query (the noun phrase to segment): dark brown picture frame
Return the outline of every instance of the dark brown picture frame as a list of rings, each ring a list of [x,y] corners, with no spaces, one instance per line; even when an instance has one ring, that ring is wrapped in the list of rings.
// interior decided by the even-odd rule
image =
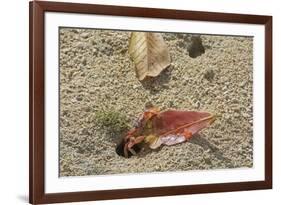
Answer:
[[[29,201],[33,204],[97,200],[128,198],[161,196],[218,192],[265,189],[272,189],[272,16],[248,15],[192,11],[173,10],[161,9],[110,6],[86,4],[47,2],[35,1],[29,3],[29,8],[30,32],[29,36],[30,48],[29,54],[30,68],[29,81],[30,85],[29,126],[30,133],[29,146],[30,165],[29,166]],[[257,24],[265,26],[265,71],[265,131],[264,135],[265,139],[265,181],[258,181],[196,185],[174,186],[128,189],[97,191],[46,194],[44,188],[44,132],[45,128],[44,123],[44,102],[45,98],[44,85],[44,14],[49,11],[52,12],[61,12],[85,14],[97,14],[117,16],[142,17],[169,19],[175,19],[219,22]]]

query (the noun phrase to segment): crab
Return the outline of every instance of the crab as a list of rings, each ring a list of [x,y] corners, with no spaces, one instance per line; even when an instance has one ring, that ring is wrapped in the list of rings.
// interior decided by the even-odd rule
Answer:
[[[212,124],[215,120],[215,116],[210,113],[206,112],[188,111],[182,111],[174,110],[170,109],[162,112],[156,107],[152,106],[144,111],[138,119],[134,127],[126,133],[120,144],[117,145],[116,151],[119,155],[128,158],[134,155],[141,151],[141,144],[145,143],[152,149],[156,149],[162,145],[170,146],[182,143],[187,141],[193,136],[201,130],[207,127]]]

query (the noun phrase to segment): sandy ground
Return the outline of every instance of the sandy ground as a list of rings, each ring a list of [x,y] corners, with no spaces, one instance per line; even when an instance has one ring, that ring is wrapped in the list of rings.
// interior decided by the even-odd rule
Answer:
[[[60,33],[60,176],[66,176],[111,174],[162,171],[177,171],[249,167],[253,167],[252,114],[252,82],[253,43],[251,37],[240,37],[201,35],[202,42],[206,52],[195,58],[190,57],[189,49],[192,43],[192,35],[186,34],[162,34],[169,48],[173,64],[156,78],[140,82],[136,77],[134,66],[128,54],[129,32],[61,28]],[[120,138],[118,134],[109,132],[96,124],[95,117],[100,110],[112,109],[127,116],[131,122],[141,113],[148,102],[152,103],[163,110],[170,108],[185,110],[207,111],[217,115],[217,119],[212,126],[202,131],[188,142],[169,147],[164,146],[157,150],[144,149],[139,155],[127,159],[117,155],[115,151],[116,145]]]

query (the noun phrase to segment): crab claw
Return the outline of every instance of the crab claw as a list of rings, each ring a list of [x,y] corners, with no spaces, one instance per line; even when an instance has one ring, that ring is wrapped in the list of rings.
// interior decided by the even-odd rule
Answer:
[[[144,139],[144,136],[141,136],[137,137],[132,137],[123,139],[119,145],[117,146],[116,150],[117,154],[126,158],[128,158],[132,156],[132,155],[136,155],[137,153],[141,151],[141,149],[139,145]]]

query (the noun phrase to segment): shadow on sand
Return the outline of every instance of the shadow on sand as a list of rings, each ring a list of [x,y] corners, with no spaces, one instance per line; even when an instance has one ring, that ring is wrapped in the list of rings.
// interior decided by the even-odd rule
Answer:
[[[196,134],[189,140],[189,143],[195,144],[201,146],[204,150],[208,150],[209,149],[214,156],[220,160],[223,160],[229,163],[232,161],[228,158],[224,157],[222,152],[213,144],[202,135]]]
[[[173,68],[173,65],[171,65],[165,69],[156,77],[147,77],[142,81],[141,82],[142,85],[145,89],[150,91],[150,94],[155,94],[164,89],[168,89],[168,86],[164,85],[166,84],[170,81],[171,77],[171,72]]]

